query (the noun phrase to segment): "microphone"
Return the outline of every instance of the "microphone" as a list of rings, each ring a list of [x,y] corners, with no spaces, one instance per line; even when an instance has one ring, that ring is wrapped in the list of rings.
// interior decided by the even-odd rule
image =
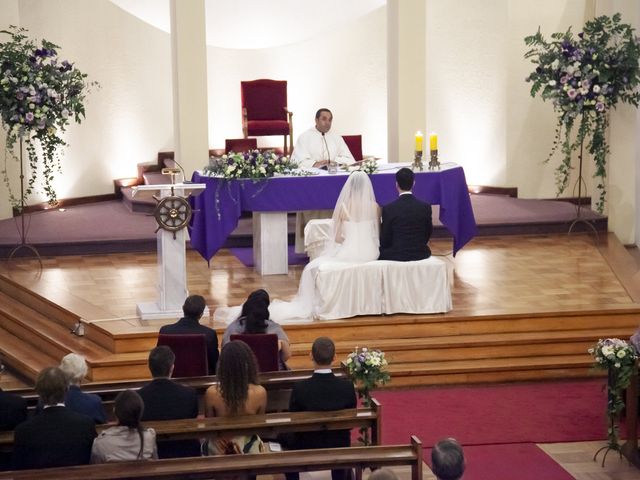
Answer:
[[[175,156],[174,155],[174,159],[171,160],[177,165],[181,172],[183,177],[183,184],[191,183],[191,181],[186,179],[185,172],[184,168],[182,166],[175,158]]]
[[[325,134],[325,132],[322,132],[322,139],[324,143],[327,153],[327,159],[329,163],[331,163],[330,154],[330,153],[326,139]]]

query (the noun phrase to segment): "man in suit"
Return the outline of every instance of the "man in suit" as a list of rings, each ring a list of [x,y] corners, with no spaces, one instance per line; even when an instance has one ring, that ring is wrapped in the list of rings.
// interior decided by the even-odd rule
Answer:
[[[18,395],[0,390],[0,430],[14,430],[16,426],[25,421],[27,417],[27,401]],[[11,456],[10,452],[0,452],[0,470],[7,470],[11,468]]]
[[[144,402],[142,421],[167,420],[173,420],[187,418],[196,418],[198,414],[198,401],[196,391],[192,388],[184,386],[171,380],[175,360],[175,356],[169,346],[157,346],[149,353],[148,364],[153,380],[147,385],[141,388],[138,392]],[[196,456],[200,456],[200,445],[198,440],[184,440],[180,441],[157,441],[159,458],[172,458]]]
[[[431,453],[432,461],[432,471],[438,480],[457,480],[461,479],[465,470],[465,460],[462,448],[458,442],[452,438],[448,438],[439,441],[433,448]]]
[[[356,395],[354,386],[349,380],[336,377],[332,372],[331,366],[335,359],[335,345],[329,337],[319,337],[313,343],[311,357],[314,364],[314,374],[310,378],[296,383],[293,387],[290,399],[290,411],[327,411],[356,408]],[[342,430],[338,431],[306,432],[296,434],[288,446],[295,449],[305,449],[343,447],[350,447],[350,430]],[[347,476],[348,470],[332,470],[332,480],[344,480]],[[298,474],[287,474],[287,480],[298,478]]]
[[[191,295],[184,301],[183,308],[184,317],[177,322],[173,324],[162,326],[159,332],[161,334],[204,334],[206,338],[208,365],[209,374],[213,376],[216,372],[216,367],[219,355],[218,348],[218,341],[216,331],[199,323],[204,311],[206,305],[204,297],[197,295]]]
[[[96,436],[95,422],[85,415],[74,412],[65,407],[64,402],[67,387],[65,374],[58,368],[50,367],[41,371],[36,380],[35,389],[44,405],[42,413],[31,418],[16,427],[14,439],[13,465],[15,469],[31,469],[80,465],[89,463],[93,441]]]
[[[382,208],[382,223],[380,237],[380,260],[411,261],[429,258],[432,253],[427,245],[433,229],[432,222],[432,210],[430,205],[415,198],[411,191],[413,187],[415,176],[412,170],[402,167],[396,174],[396,184],[400,198]]]

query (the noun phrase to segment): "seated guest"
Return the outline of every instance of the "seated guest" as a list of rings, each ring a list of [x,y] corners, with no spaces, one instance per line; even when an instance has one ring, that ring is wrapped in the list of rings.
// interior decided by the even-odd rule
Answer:
[[[432,471],[438,480],[457,480],[461,479],[465,470],[465,461],[462,448],[458,442],[452,438],[448,438],[439,441],[433,448],[431,453],[432,463]]]
[[[216,366],[219,354],[218,349],[218,340],[215,330],[199,323],[205,309],[206,305],[204,297],[197,295],[191,295],[184,301],[183,308],[184,317],[177,322],[173,324],[162,326],[159,331],[160,334],[204,334],[206,338],[209,375],[213,375],[216,370]]]
[[[335,359],[335,344],[329,337],[319,337],[313,342],[311,355],[314,365],[314,372],[311,378],[296,383],[293,387],[290,399],[289,411],[327,411],[356,408],[356,395],[353,383],[349,380],[336,377],[330,368]],[[298,433],[287,441],[287,447],[294,449],[306,449],[344,447],[350,446],[350,430],[341,430],[337,431],[323,431]],[[332,470],[332,480],[338,480],[348,478],[349,470]],[[298,479],[298,473],[287,474],[287,479]]]
[[[260,289],[251,293],[243,305],[240,317],[231,323],[226,329],[222,341],[222,346],[229,342],[231,335],[238,334],[276,334],[278,337],[278,346],[280,354],[279,360],[280,370],[287,370],[286,362],[291,356],[289,340],[285,332],[279,324],[269,319],[269,294],[264,290]]]
[[[397,476],[391,469],[387,468],[381,468],[372,472],[368,478],[368,480],[398,480]]]
[[[266,410],[267,397],[266,390],[258,383],[257,363],[253,353],[246,343],[237,340],[227,343],[223,348],[221,354],[217,372],[218,383],[208,388],[205,395],[205,413],[207,417],[228,417],[259,414],[264,414]],[[221,438],[209,443],[209,450],[210,454],[257,453],[263,450],[262,443],[257,435]]]
[[[0,430],[13,430],[18,425],[26,420],[27,416],[27,401],[18,395],[3,391],[0,387]],[[0,470],[7,470],[11,468],[11,452],[0,452]]]
[[[96,433],[95,423],[88,416],[72,411],[63,404],[67,388],[66,377],[58,367],[50,367],[41,371],[36,380],[35,389],[43,404],[43,412],[16,426],[14,440],[13,465],[15,469],[31,469],[89,464],[91,449]]]
[[[91,453],[91,463],[101,463],[149,459],[157,459],[156,436],[155,430],[151,428],[142,428],[141,419],[144,408],[143,400],[138,393],[132,390],[124,390],[118,394],[115,400],[114,412],[117,419],[117,425],[104,430],[94,441]]]
[[[151,350],[148,359],[148,364],[153,380],[148,384],[141,388],[138,392],[144,403],[145,407],[142,416],[142,421],[171,420],[190,418],[195,418],[199,415],[197,393],[193,388],[185,386],[171,380],[175,360],[175,356],[169,346],[159,346]],[[157,442],[158,458],[171,458],[200,456],[200,444],[198,440],[166,440]]]
[[[87,415],[93,419],[95,423],[102,424],[106,422],[106,415],[102,404],[102,400],[98,395],[86,393],[81,391],[80,386],[88,371],[87,365],[84,357],[74,353],[70,353],[63,358],[60,364],[60,368],[63,372],[67,380],[68,387],[64,403],[70,410]]]

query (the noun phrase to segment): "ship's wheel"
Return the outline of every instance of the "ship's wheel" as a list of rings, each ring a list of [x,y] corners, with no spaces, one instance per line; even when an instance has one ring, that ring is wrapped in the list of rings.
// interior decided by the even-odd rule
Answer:
[[[170,196],[159,198],[154,195],[154,198],[158,203],[154,211],[154,216],[158,224],[157,232],[160,228],[172,232],[175,240],[176,236],[176,232],[186,227],[192,216],[192,208],[188,201],[188,197],[175,196],[173,187],[172,187]]]

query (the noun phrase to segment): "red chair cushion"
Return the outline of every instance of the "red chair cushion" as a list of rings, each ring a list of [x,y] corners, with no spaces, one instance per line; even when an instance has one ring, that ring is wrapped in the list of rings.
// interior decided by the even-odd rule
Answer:
[[[343,138],[355,160],[355,161],[359,161],[363,159],[362,148],[362,135],[343,135]]]
[[[173,377],[182,377],[205,376],[209,374],[208,368],[206,338],[204,334],[159,334],[157,345],[165,345],[170,347],[175,356],[175,360]]]
[[[269,372],[279,370],[279,361],[278,338],[276,334],[232,334],[230,337],[231,340],[240,340],[246,343],[255,354],[260,372]]]
[[[225,139],[225,152],[228,153],[232,151],[238,153],[245,152],[257,149],[257,140],[254,138],[243,138],[239,139]]]
[[[247,129],[248,135],[254,136],[277,135],[289,135],[289,125],[287,121],[273,120],[254,120],[247,122]]]
[[[285,109],[287,106],[287,81],[280,81],[263,79],[252,81],[241,81],[241,87],[242,107],[246,108],[248,120],[282,120],[286,122],[287,116]]]

